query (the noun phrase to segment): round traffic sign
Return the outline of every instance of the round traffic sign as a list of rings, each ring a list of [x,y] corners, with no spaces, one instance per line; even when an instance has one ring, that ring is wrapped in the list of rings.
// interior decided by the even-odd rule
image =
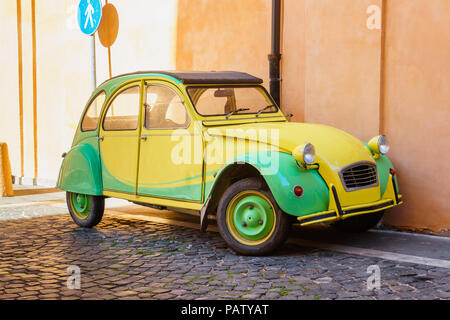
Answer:
[[[119,18],[118,13],[114,5],[110,4],[106,4],[102,10],[102,20],[98,29],[98,37],[101,43],[105,47],[111,47],[115,41],[118,35],[119,27]]]
[[[102,15],[102,5],[100,0],[80,0],[78,8],[78,24],[82,32],[87,35],[92,35],[98,28],[100,24]]]

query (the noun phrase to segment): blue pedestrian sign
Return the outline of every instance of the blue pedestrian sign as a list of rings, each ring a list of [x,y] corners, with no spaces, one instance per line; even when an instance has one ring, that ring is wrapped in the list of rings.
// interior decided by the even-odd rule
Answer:
[[[80,0],[78,8],[78,24],[82,32],[87,35],[92,35],[99,27],[102,15],[102,5],[100,0]]]

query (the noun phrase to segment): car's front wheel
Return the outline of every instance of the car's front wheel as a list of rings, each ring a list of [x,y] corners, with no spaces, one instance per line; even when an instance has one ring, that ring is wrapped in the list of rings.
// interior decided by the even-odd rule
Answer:
[[[341,232],[358,233],[365,232],[373,228],[380,222],[384,215],[384,211],[372,213],[351,217],[347,219],[343,220],[337,222],[332,225],[335,229]]]
[[[101,220],[103,216],[104,210],[104,196],[95,196],[66,192],[66,199],[69,212],[72,218],[76,224],[82,227],[87,228],[91,228],[97,225]]]
[[[280,247],[285,241],[289,234],[291,223],[289,216],[282,211],[277,204],[270,191],[262,180],[257,178],[247,178],[239,181],[230,186],[223,195],[219,203],[217,215],[217,221],[220,233],[228,245],[239,254],[260,256],[269,254]]]

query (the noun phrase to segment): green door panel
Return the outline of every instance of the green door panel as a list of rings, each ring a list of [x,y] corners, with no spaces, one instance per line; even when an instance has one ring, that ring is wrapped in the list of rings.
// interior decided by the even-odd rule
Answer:
[[[212,185],[206,185],[206,199],[216,184],[220,184],[221,174],[225,172],[227,167],[238,163],[246,163],[251,165],[257,169],[264,178],[270,189],[276,201],[282,210],[290,215],[299,216],[307,215],[328,210],[329,202],[329,190],[327,185],[316,169],[306,170],[298,166],[296,160],[289,154],[281,152],[268,152],[264,151],[260,153],[249,153],[240,155],[223,167],[219,172]],[[298,185],[304,189],[304,195],[300,198],[296,197],[292,190]]]
[[[62,190],[80,194],[93,195],[103,195],[102,184],[101,169],[98,151],[98,142],[96,137],[93,137],[86,140],[82,143],[72,148],[65,157],[62,164],[59,175],[57,187]]]

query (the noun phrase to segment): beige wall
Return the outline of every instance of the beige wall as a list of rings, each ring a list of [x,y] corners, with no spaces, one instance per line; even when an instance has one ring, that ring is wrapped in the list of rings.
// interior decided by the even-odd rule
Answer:
[[[297,121],[301,122],[305,121],[306,75],[306,52],[305,48],[306,42],[306,9],[305,5],[307,0],[284,0],[282,8],[283,13],[282,18],[283,23],[282,34],[282,58],[281,62],[282,76],[283,80],[281,86],[281,101],[286,114],[294,114],[293,121]]]
[[[376,135],[379,131],[377,118],[379,104],[380,50],[381,30],[369,30],[366,25],[367,16],[366,11],[370,4],[380,4],[381,1],[367,0],[341,0],[337,2],[332,0],[310,0],[306,2],[305,29],[306,38],[304,50],[306,54],[305,89],[305,122],[322,123],[343,129],[366,141]],[[295,55],[295,51],[284,53]]]
[[[405,205],[392,211],[384,222],[399,227],[438,231],[450,229],[450,187],[445,174],[450,171],[450,157],[447,151],[450,139],[450,92],[450,2],[446,0],[283,0],[282,69],[282,106],[284,110],[295,114],[294,121],[325,123],[345,130],[366,141],[381,132],[389,136],[392,146],[391,157],[398,170],[401,190],[405,197]],[[158,69],[233,70],[246,71],[264,79],[268,88],[268,59],[271,37],[271,0],[134,0],[132,7],[126,0],[112,0],[119,13],[119,35],[111,50],[113,75],[139,70]],[[91,53],[89,37],[81,35],[75,20],[77,0],[36,1],[37,39],[38,177],[54,181],[57,175],[62,153],[68,150],[82,109],[91,92]],[[20,177],[20,163],[16,0],[0,1],[0,38],[2,42],[0,85],[0,139],[9,145],[13,174]],[[32,61],[31,1],[22,1],[23,36],[25,177],[34,176]],[[109,78],[107,49],[102,47],[97,38],[97,84]],[[385,43],[381,28],[368,28],[372,14],[366,10],[374,5],[386,12]],[[382,48],[386,56],[382,60]]]
[[[92,89],[89,68],[80,68],[75,66],[90,66],[90,44],[73,25],[74,0],[55,1],[50,5],[43,5],[40,1],[36,1],[36,39],[37,61],[37,97],[38,177],[55,181],[55,168],[59,167],[62,159],[61,154],[69,148],[78,122],[79,116]],[[32,117],[32,103],[30,99],[25,105],[25,113],[24,126],[30,129],[25,145],[27,152],[25,156],[27,160],[33,158]],[[26,59],[31,69],[31,40],[24,38],[24,45],[29,46]],[[34,171],[31,167],[30,161],[26,161],[27,165],[25,177],[34,177]],[[24,95],[32,98],[32,82],[24,90]],[[22,5],[25,10],[30,11],[29,1],[22,1]],[[28,73],[23,79],[33,80]],[[26,17],[27,23],[31,23],[31,17]]]
[[[398,170],[401,189],[405,196],[405,206],[392,210],[385,223],[410,229],[448,230],[450,226],[450,185],[444,177],[450,166],[450,156],[446,151],[450,143],[450,92],[450,1],[440,0],[431,2],[424,0],[404,0],[386,1],[386,7],[382,8],[382,1],[368,0],[301,0],[285,0],[283,55],[283,107],[298,115],[294,120],[329,124],[345,130],[366,141],[379,132],[387,134],[391,141],[392,149],[390,156]],[[382,40],[381,29],[369,29],[366,22],[372,15],[367,13],[367,8],[374,4],[386,12],[384,77],[380,80]]]
[[[384,127],[393,144],[391,155],[399,171],[401,187],[406,199],[405,206],[394,211],[386,220],[387,223],[402,227],[427,228],[437,231],[450,228],[450,185],[448,177],[450,170],[450,155],[449,151],[450,141],[450,0],[433,0],[432,2],[424,0],[397,0],[387,2],[386,63]]]
[[[270,51],[271,36],[270,32],[271,20],[271,0],[222,0],[216,1],[194,0],[179,0],[176,66],[178,70],[237,70],[251,73],[264,79],[267,86],[268,82],[268,55]]]
[[[1,100],[0,107],[0,141],[8,143],[9,154],[12,166],[13,174],[20,175],[20,145],[19,124],[18,75],[18,62],[17,31],[16,8],[16,3],[12,1],[0,1],[0,37],[2,50],[0,56],[0,96]]]
[[[78,0],[62,0],[58,1],[36,1],[36,45],[37,101],[38,173],[39,183],[50,184],[56,181],[61,160],[61,154],[69,149],[82,111],[92,91],[91,54],[91,38],[81,34],[76,21]],[[117,7],[121,23],[118,37],[111,51],[113,75],[139,70],[160,69],[175,69],[175,55],[177,12],[178,0],[166,0],[163,5],[160,0],[134,0],[131,7],[127,1],[109,1]],[[18,46],[17,31],[17,9],[15,0],[0,1],[0,37],[2,44],[0,82],[0,97],[2,101],[0,108],[0,141],[8,143],[12,167],[12,175],[21,177],[19,119]],[[22,5],[24,133],[24,175],[28,184],[34,177],[33,90],[32,37],[32,20],[31,1],[21,1]],[[109,78],[107,49],[102,47],[97,37],[96,41],[97,85]]]

